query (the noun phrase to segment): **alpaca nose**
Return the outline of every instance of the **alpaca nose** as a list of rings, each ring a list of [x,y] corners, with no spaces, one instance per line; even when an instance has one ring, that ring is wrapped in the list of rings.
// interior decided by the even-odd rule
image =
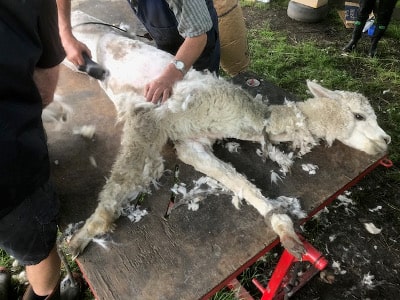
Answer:
[[[386,144],[390,144],[391,142],[391,137],[388,135],[384,137],[383,138]]]

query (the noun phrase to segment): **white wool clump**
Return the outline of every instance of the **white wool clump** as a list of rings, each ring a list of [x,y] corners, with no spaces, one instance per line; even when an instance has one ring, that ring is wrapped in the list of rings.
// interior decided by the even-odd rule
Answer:
[[[229,194],[230,192],[222,185],[217,181],[211,178],[206,176],[202,176],[197,180],[193,182],[194,186],[191,190],[187,190],[186,185],[187,184],[181,183],[174,184],[174,185],[171,189],[172,192],[177,195],[179,194],[183,197],[175,204],[174,209],[182,204],[187,203],[189,210],[197,211],[199,207],[199,202],[201,201],[209,195],[218,195],[221,193]]]
[[[78,128],[76,128],[73,130],[73,134],[78,135],[84,136],[83,137],[88,139],[92,139],[94,135],[96,130],[96,126],[94,125],[85,125]]]
[[[139,205],[134,205],[128,204],[128,205],[123,208],[122,207],[121,215],[124,216],[128,217],[131,222],[139,222],[142,218],[148,214],[148,211],[145,209],[141,209]]]
[[[314,164],[309,163],[307,164],[302,164],[301,167],[302,165],[302,170],[309,173],[310,175],[314,175],[316,174],[316,170],[319,169],[318,165],[314,165]]]
[[[19,261],[15,259],[12,263],[12,268],[16,268],[20,266],[20,265]]]
[[[263,101],[263,95],[258,93],[257,95],[256,93],[256,96],[254,98],[255,101]]]
[[[274,146],[270,144],[267,146],[268,156],[269,158],[280,166],[280,172],[284,174],[285,175],[288,173],[292,166],[294,162],[293,157],[294,153],[292,152],[291,152],[287,154],[282,151],[275,146]],[[258,150],[257,154],[260,155],[260,153]]]
[[[365,273],[362,280],[362,285],[367,286],[369,288],[373,288],[375,285],[373,281],[375,278],[375,276],[370,274],[369,271],[366,275]]]
[[[188,209],[192,211],[197,211],[199,208],[199,202],[203,199],[201,199],[198,197],[191,199],[188,204]]]
[[[336,207],[342,206],[355,205],[354,201],[350,198],[346,197],[348,196],[343,195],[339,195],[337,198],[340,202],[340,204]]]
[[[347,273],[347,271],[345,270],[343,270],[342,271],[341,266],[340,262],[334,260],[332,264],[332,268],[333,268],[335,274],[339,274],[343,275]]]
[[[97,168],[97,163],[94,157],[95,156],[90,155],[89,158],[90,163],[93,167]]]
[[[93,238],[92,241],[94,242],[103,248],[103,249],[108,250],[109,250],[108,243],[109,242],[105,239],[101,238]]]
[[[378,211],[382,209],[382,206],[379,205],[376,207],[368,210],[371,212],[375,212]]]
[[[341,202],[337,205],[333,207],[337,208],[343,206],[346,213],[348,215],[354,216],[355,214],[353,210],[348,207],[351,206],[355,206],[355,204],[353,200],[344,195],[340,195],[336,198]]]
[[[42,114],[42,119],[44,123],[53,124],[55,124],[55,127],[53,129],[57,131],[61,129],[62,125],[70,119],[70,115],[71,115],[73,111],[71,107],[66,104],[62,101],[62,97],[59,95],[55,95],[53,101],[43,109]]]
[[[381,233],[382,229],[377,228],[372,222],[368,223],[364,223],[364,226],[369,233],[373,234],[377,234]]]
[[[300,201],[296,198],[295,197],[279,196],[278,198],[274,199],[268,199],[268,197],[265,201],[273,204],[274,207],[283,209],[288,212],[289,212],[293,215],[294,215],[300,219],[306,217],[306,213],[301,209]]]
[[[240,144],[236,142],[227,142],[224,146],[230,153],[237,152],[238,152],[240,148]]]
[[[83,221],[79,221],[81,222],[73,223],[68,224],[66,228],[63,233],[64,238],[67,243],[69,242],[73,235],[74,234],[83,226],[84,222]]]
[[[25,271],[22,271],[18,274],[12,275],[12,279],[18,282],[20,283],[18,284],[25,285],[29,283],[27,277],[27,276]]]
[[[274,183],[274,184],[278,184],[278,180],[280,180],[282,183],[283,181],[279,174],[274,171],[275,170],[270,170],[271,176],[271,184]]]
[[[186,195],[187,193],[186,184],[184,183],[176,183],[171,189],[171,191],[175,194],[179,194]]]
[[[232,199],[231,201],[235,208],[239,210],[240,208],[240,207],[242,200],[239,196],[235,195],[231,197],[233,198]]]

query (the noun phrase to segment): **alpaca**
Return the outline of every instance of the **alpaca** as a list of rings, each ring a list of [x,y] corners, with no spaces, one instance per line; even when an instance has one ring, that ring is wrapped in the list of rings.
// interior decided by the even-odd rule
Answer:
[[[177,155],[180,160],[219,182],[234,194],[236,198],[243,199],[257,210],[279,237],[282,244],[290,253],[300,258],[304,251],[303,245],[294,230],[292,220],[283,208],[264,196],[259,189],[229,164],[222,161],[213,155],[212,146],[217,139],[232,138],[260,143],[266,159],[268,155],[268,146],[272,143],[289,142],[302,155],[310,151],[321,140],[325,140],[329,146],[335,140],[372,155],[386,151],[390,138],[378,125],[374,112],[365,97],[357,93],[329,90],[312,81],[306,83],[314,97],[302,102],[289,102],[285,105],[268,105],[255,99],[239,87],[212,74],[189,70],[184,79],[175,85],[172,96],[163,104],[156,105],[145,101],[143,94],[144,85],[158,75],[164,67],[172,61],[172,56],[145,43],[110,31],[98,25],[76,26],[74,34],[89,46],[95,59],[109,71],[109,76],[100,84],[115,106],[120,120],[124,122],[121,140],[121,147],[108,179],[99,195],[99,202],[95,211],[86,221],[82,228],[75,233],[69,243],[69,248],[75,257],[80,254],[94,237],[113,230],[114,222],[121,214],[121,208],[133,197],[144,191],[162,175],[164,168],[161,150],[168,140],[174,143]]]

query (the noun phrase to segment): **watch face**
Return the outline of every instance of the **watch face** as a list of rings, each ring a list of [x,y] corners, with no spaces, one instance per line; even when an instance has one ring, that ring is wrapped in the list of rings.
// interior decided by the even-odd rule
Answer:
[[[184,70],[184,66],[185,67],[183,62],[178,60],[176,60],[175,63],[175,65],[178,70]]]
[[[178,70],[183,71],[185,68],[185,64],[182,62],[184,61],[176,60],[175,59],[174,64],[175,66]]]

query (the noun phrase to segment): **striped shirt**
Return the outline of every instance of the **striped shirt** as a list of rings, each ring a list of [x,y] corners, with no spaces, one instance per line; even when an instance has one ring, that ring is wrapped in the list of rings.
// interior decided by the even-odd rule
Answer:
[[[170,8],[175,15],[178,23],[178,31],[184,38],[189,37],[193,37],[198,36],[205,33],[211,29],[213,25],[205,0],[166,0]]]

